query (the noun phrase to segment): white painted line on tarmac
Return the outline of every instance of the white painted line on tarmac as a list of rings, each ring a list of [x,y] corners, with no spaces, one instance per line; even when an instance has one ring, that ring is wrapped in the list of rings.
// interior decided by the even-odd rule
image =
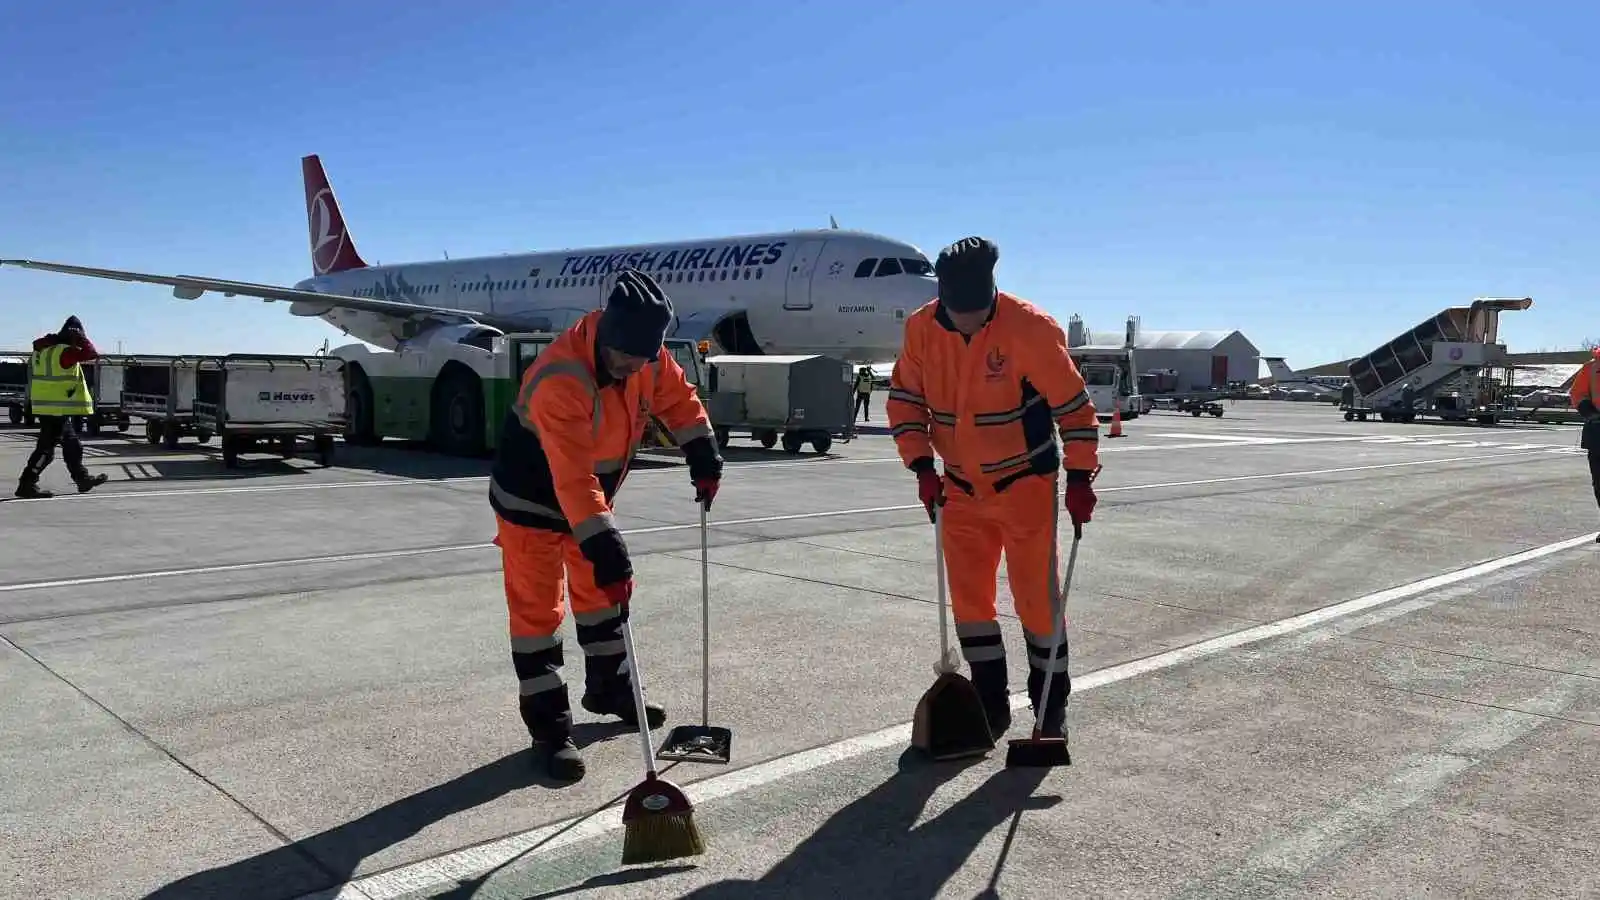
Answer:
[[[147,578],[179,577],[278,567],[300,566],[409,557],[493,548],[492,542],[467,544],[226,564],[204,567],[106,575],[0,585],[1,593],[123,582]],[[1454,462],[1487,460],[1535,455],[1528,452],[1420,460],[1288,472],[1266,473],[1096,488],[1097,494],[1196,486],[1254,480],[1264,480],[1377,470]],[[812,512],[711,521],[711,527],[718,528],[921,510],[921,503]],[[622,530],[628,536],[681,531],[698,528],[698,523],[639,527]]]
[[[1593,533],[1491,560],[1276,621],[1255,626],[1137,660],[1073,676],[1073,695],[1180,666],[1249,644],[1256,643],[1483,576],[1595,542]],[[622,829],[620,805],[586,816],[570,818],[529,831],[359,879],[340,887],[306,895],[299,900],[388,900],[470,879],[519,858],[525,860]],[[769,785],[839,762],[910,743],[912,724],[904,724],[760,763],[682,786],[696,806]],[[1014,711],[1028,708],[1028,696],[1023,692],[1011,696]],[[1513,735],[1523,727],[1519,722],[1505,731]],[[1480,743],[1491,744],[1501,738],[1487,735]]]

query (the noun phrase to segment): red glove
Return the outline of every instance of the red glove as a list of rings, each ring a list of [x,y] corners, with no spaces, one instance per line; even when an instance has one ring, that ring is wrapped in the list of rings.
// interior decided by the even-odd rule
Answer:
[[[931,523],[934,519],[934,505],[943,505],[945,501],[942,478],[932,466],[917,469],[919,498],[927,510]]]
[[[1064,504],[1073,523],[1079,525],[1089,522],[1097,499],[1089,479],[1083,480],[1068,480],[1064,493]]]
[[[709,510],[720,485],[720,479],[714,478],[703,478],[692,481],[696,491],[695,500]]]
[[[612,606],[618,606],[623,607],[627,606],[630,600],[633,587],[632,577],[601,586],[602,592],[606,595]]]

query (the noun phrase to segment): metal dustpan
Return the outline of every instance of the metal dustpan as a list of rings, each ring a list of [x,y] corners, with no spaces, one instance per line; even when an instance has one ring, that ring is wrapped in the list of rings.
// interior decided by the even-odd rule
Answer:
[[[706,506],[701,504],[700,516],[701,530],[702,596],[702,722],[698,725],[680,725],[672,728],[656,754],[656,758],[669,761],[727,764],[731,758],[732,733],[729,728],[709,725],[709,597],[708,574],[708,527]]]

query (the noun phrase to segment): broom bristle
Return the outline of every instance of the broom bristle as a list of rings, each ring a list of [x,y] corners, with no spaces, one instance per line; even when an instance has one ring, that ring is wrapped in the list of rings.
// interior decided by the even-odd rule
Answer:
[[[662,861],[685,857],[703,855],[705,851],[704,839],[693,818],[692,810],[678,813],[645,816],[626,823],[622,859],[624,865]]]

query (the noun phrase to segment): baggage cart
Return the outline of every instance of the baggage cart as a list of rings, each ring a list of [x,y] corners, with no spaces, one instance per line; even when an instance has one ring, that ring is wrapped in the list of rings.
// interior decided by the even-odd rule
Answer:
[[[184,357],[132,355],[123,358],[121,405],[122,412],[132,420],[142,420],[145,424],[145,436],[148,443],[176,450],[181,436],[192,435],[203,445],[210,440],[213,432],[196,424],[193,411],[197,377],[197,360]]]
[[[743,432],[769,449],[781,441],[786,452],[797,454],[808,441],[817,453],[826,453],[834,439],[849,441],[854,433],[854,368],[843,360],[821,355],[722,355],[709,358],[709,390],[705,400],[719,447],[725,447],[733,430]]]
[[[124,387],[127,358],[119,355],[101,356],[83,365],[85,377],[94,399],[94,412],[84,421],[83,432],[90,436],[99,435],[105,428],[112,427],[121,432],[129,431],[132,421],[122,407],[122,395]]]
[[[16,426],[30,426],[35,423],[27,404],[27,392],[31,355],[30,351],[0,351],[0,402],[7,410],[9,424]]]
[[[198,360],[197,392],[193,404],[194,427],[219,436],[225,468],[237,468],[239,454],[269,442],[284,459],[294,458],[299,438],[309,438],[321,466],[332,466],[335,436],[346,429],[344,361],[336,357],[259,354],[232,354]]]

